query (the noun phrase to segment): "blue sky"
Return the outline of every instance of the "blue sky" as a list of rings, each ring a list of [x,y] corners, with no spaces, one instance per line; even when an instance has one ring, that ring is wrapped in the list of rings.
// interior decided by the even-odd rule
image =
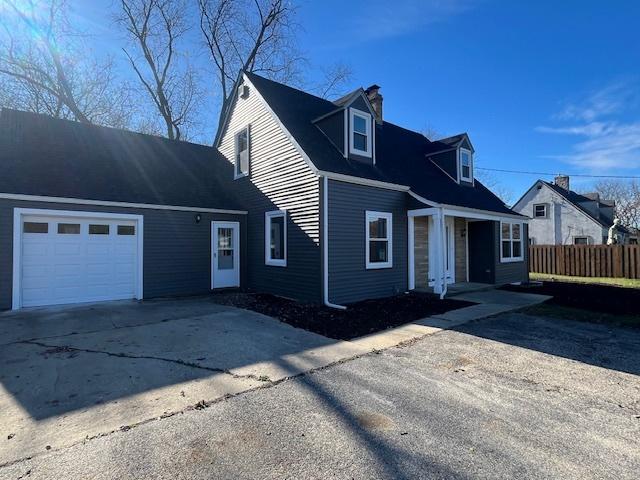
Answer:
[[[313,65],[319,66],[341,61],[350,65],[354,75],[351,87],[381,84],[386,119],[414,130],[434,129],[444,135],[467,131],[475,147],[477,166],[482,167],[550,172],[627,175],[640,175],[640,39],[637,22],[640,17],[640,1],[585,1],[410,0],[302,0],[299,7],[300,43]],[[76,2],[75,7],[86,20],[98,25],[100,48],[111,49],[112,26],[105,12],[111,1]],[[493,174],[518,197],[538,176]],[[594,181],[575,178],[571,182],[577,189],[586,188]]]

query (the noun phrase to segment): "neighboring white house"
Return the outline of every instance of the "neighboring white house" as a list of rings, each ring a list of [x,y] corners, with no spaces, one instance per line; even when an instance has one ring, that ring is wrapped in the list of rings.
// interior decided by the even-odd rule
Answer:
[[[597,193],[579,194],[570,190],[569,176],[557,176],[553,183],[539,180],[522,196],[514,206],[513,210],[532,219],[529,223],[529,234],[530,244],[547,245],[594,244],[606,244],[609,228],[613,225],[615,202],[601,199]],[[629,231],[622,226],[621,231],[626,244],[629,239]]]

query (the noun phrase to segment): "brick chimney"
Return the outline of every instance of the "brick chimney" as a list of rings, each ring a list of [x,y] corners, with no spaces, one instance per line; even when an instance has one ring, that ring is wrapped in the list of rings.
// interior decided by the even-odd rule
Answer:
[[[383,121],[383,98],[379,91],[381,87],[377,83],[367,88],[365,92],[374,110],[376,117],[376,122],[381,125]]]
[[[554,180],[555,185],[567,191],[571,190],[570,189],[570,177],[566,175],[557,175]]]

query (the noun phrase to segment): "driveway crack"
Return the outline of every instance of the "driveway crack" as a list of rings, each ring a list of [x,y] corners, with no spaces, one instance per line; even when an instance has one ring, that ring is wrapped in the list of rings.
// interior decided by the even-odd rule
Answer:
[[[239,375],[234,373],[229,370],[215,367],[204,366],[196,363],[182,360],[148,355],[134,355],[122,352],[115,353],[107,351],[73,347],[66,345],[58,345],[48,344],[32,340],[26,340],[17,343],[34,345],[53,350],[59,349],[63,349],[68,352],[79,352],[97,354],[101,354],[114,357],[121,358],[142,359],[160,361],[197,369],[205,370],[211,372],[225,374],[237,379],[250,379],[263,382],[266,381],[262,378],[252,374]]]

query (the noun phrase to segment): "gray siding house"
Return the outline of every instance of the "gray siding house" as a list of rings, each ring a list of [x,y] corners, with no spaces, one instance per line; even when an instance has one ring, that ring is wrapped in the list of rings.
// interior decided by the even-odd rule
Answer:
[[[378,86],[357,90],[337,100],[329,101],[249,73],[240,73],[232,100],[223,112],[213,148],[5,109],[0,115],[0,309],[120,299],[200,294],[221,288],[242,288],[341,308],[353,302],[417,289],[430,290],[444,296],[452,282],[502,283],[527,281],[527,218],[511,210],[474,177],[474,148],[466,133],[432,142],[422,135],[383,120],[383,100]]]
[[[383,120],[383,99],[378,85],[355,91],[332,102],[250,73],[240,74],[234,99],[223,114],[215,145],[235,169],[234,182],[244,198],[249,215],[248,249],[251,254],[248,283],[252,288],[338,307],[364,299],[387,296],[414,289],[429,289],[444,296],[450,283],[462,282],[506,283],[527,281],[527,218],[512,211],[473,176],[473,147],[468,135],[462,134],[432,142],[422,135]],[[282,223],[287,236],[281,235]]]
[[[531,244],[542,245],[569,245],[573,244],[592,245],[607,244],[608,229],[613,225],[614,219],[615,202],[600,198],[598,193],[579,194],[570,189],[570,177],[563,175],[556,177],[553,183],[540,180],[536,181],[514,205],[513,210],[523,215],[530,217],[529,226],[529,238]],[[627,228],[619,226],[624,242],[628,243],[633,237]]]

